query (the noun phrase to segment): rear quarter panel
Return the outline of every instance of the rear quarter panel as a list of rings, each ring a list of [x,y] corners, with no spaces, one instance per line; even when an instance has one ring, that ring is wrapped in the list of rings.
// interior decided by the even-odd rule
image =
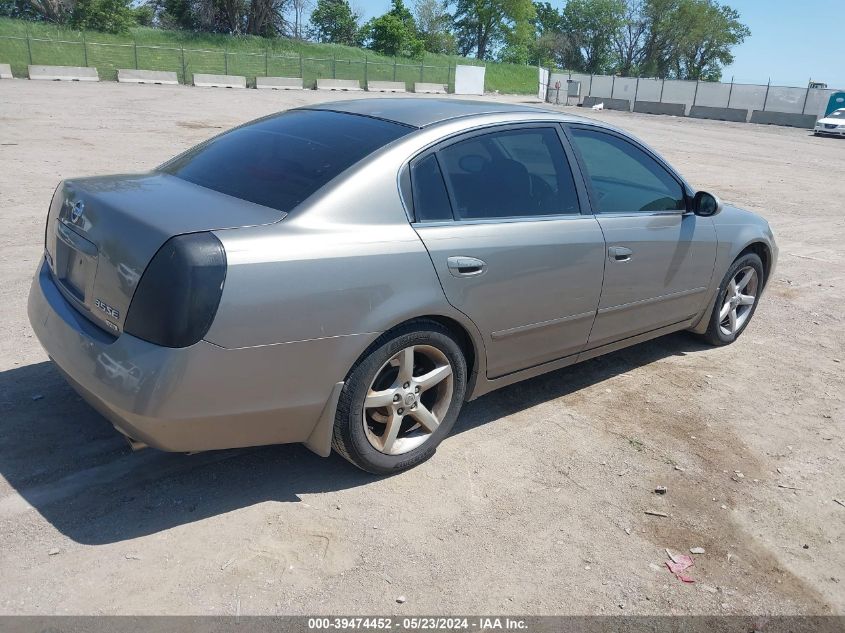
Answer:
[[[398,189],[397,174],[406,153],[389,150],[351,169],[279,223],[269,226],[215,232],[227,252],[228,271],[218,312],[205,340],[228,349],[278,346],[280,355],[287,343],[356,337],[358,343],[328,346],[338,352],[324,356],[320,375],[313,377],[327,397],[333,384],[343,380],[356,360],[380,333],[412,318],[427,315],[445,316],[460,321],[475,341],[481,338],[473,324],[447,302],[426,248],[408,222]],[[297,356],[279,356],[279,362],[298,363]],[[297,345],[298,353],[308,353],[309,347]],[[329,348],[321,344],[323,354]]]

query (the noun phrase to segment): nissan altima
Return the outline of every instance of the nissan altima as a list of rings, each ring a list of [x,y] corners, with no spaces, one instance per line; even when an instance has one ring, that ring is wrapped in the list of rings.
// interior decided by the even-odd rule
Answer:
[[[716,347],[733,342],[748,327],[779,253],[767,221],[693,188],[656,152],[621,130],[593,120],[518,105],[452,100],[381,98],[309,106],[262,118],[212,138],[148,173],[67,179],[58,186],[49,208],[43,256],[32,285],[27,313],[39,340],[71,385],[137,447],[150,446],[169,451],[196,451],[299,441],[324,457],[333,450],[361,468],[380,475],[407,469],[430,457],[453,426],[463,403],[500,387],[671,332],[689,329]]]
[[[814,127],[814,135],[818,136],[823,135],[829,135],[845,137],[845,108],[841,108],[834,111],[817,121]]]

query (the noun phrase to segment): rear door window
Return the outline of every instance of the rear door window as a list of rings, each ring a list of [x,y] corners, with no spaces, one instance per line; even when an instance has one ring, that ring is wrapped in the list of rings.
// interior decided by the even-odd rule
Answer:
[[[244,200],[288,212],[346,169],[378,149],[411,132],[414,128],[370,117],[320,110],[293,110],[244,125],[202,144],[162,166],[159,170],[195,184]]]
[[[557,132],[554,128],[513,129],[486,134],[455,143],[439,150],[438,156],[453,199],[456,219],[489,219],[546,216],[565,214],[576,214],[580,212],[574,180],[566,155]]]
[[[434,154],[430,154],[412,163],[411,169],[411,180],[415,219],[417,222],[453,220],[452,209],[437,158]]]

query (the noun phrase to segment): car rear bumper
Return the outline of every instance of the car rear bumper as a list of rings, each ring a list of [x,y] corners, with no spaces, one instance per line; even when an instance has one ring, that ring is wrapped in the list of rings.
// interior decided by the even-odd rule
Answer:
[[[279,443],[308,442],[338,381],[342,381],[349,366],[342,368],[346,358],[354,359],[369,342],[369,334],[248,348],[226,349],[205,341],[180,349],[160,347],[125,333],[116,338],[110,337],[75,310],[60,293],[43,261],[31,287],[28,305],[29,320],[41,344],[74,389],[124,435],[155,448],[170,451],[197,451]]]

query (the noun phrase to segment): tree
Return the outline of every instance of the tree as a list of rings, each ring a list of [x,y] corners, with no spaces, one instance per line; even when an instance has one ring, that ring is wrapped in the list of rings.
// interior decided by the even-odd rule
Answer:
[[[35,7],[36,2],[28,0],[0,0],[0,16],[18,19],[52,21],[54,22],[58,20],[48,18],[45,11],[40,11]],[[52,15],[66,15],[66,9],[63,2],[47,2],[46,5]]]
[[[153,27],[155,22],[155,10],[153,6],[149,4],[142,4],[134,7],[133,10],[135,21],[140,26],[149,27]]]
[[[686,0],[680,7],[678,21],[686,26],[676,44],[674,58],[674,75],[679,78],[694,80],[702,79],[718,81],[721,77],[722,66],[731,64],[734,59],[731,48],[743,42],[750,34],[750,30],[740,22],[738,12],[731,8],[708,0]]]
[[[526,31],[525,25],[530,25],[535,16],[535,9],[531,0],[457,0],[455,15],[455,26],[460,54],[466,56],[474,52],[477,59],[489,59],[495,48],[509,37],[519,40],[523,38]]]
[[[43,21],[61,24],[66,23],[71,16],[75,2],[71,0],[0,0],[0,16],[38,21]]]
[[[293,19],[291,25],[291,36],[296,39],[305,39],[305,32],[304,21],[306,15],[313,5],[312,0],[290,0],[289,7],[293,15]]]
[[[153,0],[150,4],[154,9],[159,26],[166,29],[178,29],[193,30],[197,27],[196,18],[190,0]]]
[[[178,28],[194,31],[221,33],[237,35],[247,34],[268,37],[291,34],[291,26],[286,18],[291,0],[149,0],[145,6],[153,9],[158,26],[165,28]],[[143,15],[135,15],[139,22],[143,19]]]
[[[367,47],[382,54],[392,56],[420,57],[424,52],[424,41],[419,37],[414,17],[401,0],[392,0],[391,10],[385,14],[368,22],[362,30]]]
[[[432,53],[453,54],[457,53],[457,42],[452,29],[453,19],[448,10],[448,2],[444,0],[417,0],[414,11],[419,36],[423,41],[425,50]]]
[[[536,16],[533,22],[535,31],[535,38],[530,48],[530,63],[543,66],[554,65],[564,68],[576,48],[575,39],[572,33],[568,31],[562,14],[548,2],[535,2],[535,10]]]
[[[130,4],[130,0],[77,0],[71,13],[69,22],[72,27],[79,29],[94,30],[112,33],[127,33],[131,27],[137,24],[134,11]]]
[[[355,45],[358,41],[358,22],[360,18],[352,9],[347,0],[318,0],[316,7],[311,15],[312,32],[317,41],[349,45]]]
[[[668,78],[718,80],[721,76],[721,68],[733,61],[732,48],[741,43],[751,34],[749,28],[741,23],[739,14],[733,9],[714,0],[644,0],[642,14],[646,24],[642,55],[641,72],[654,76]]]
[[[616,71],[623,76],[631,76],[639,73],[645,54],[645,40],[648,33],[649,24],[644,13],[643,0],[628,0],[624,16],[621,25],[612,36],[614,50],[616,57]]]
[[[236,5],[243,5],[243,11],[245,15],[245,24],[242,32],[247,34],[265,37],[273,37],[280,34],[289,36],[291,28],[285,17],[287,13],[290,0],[223,0]],[[237,26],[240,30],[240,22]],[[232,31],[236,33],[241,31]]]
[[[665,78],[671,76],[672,59],[675,53],[676,40],[678,27],[677,20],[680,6],[683,0],[644,0],[642,7],[642,14],[646,24],[646,34],[644,38],[641,65],[639,71],[641,75]]]
[[[622,27],[626,9],[624,0],[568,0],[562,14],[565,30],[572,33],[576,46],[566,66],[574,70],[591,73],[602,73],[611,72],[614,66],[613,51],[614,34]]]

